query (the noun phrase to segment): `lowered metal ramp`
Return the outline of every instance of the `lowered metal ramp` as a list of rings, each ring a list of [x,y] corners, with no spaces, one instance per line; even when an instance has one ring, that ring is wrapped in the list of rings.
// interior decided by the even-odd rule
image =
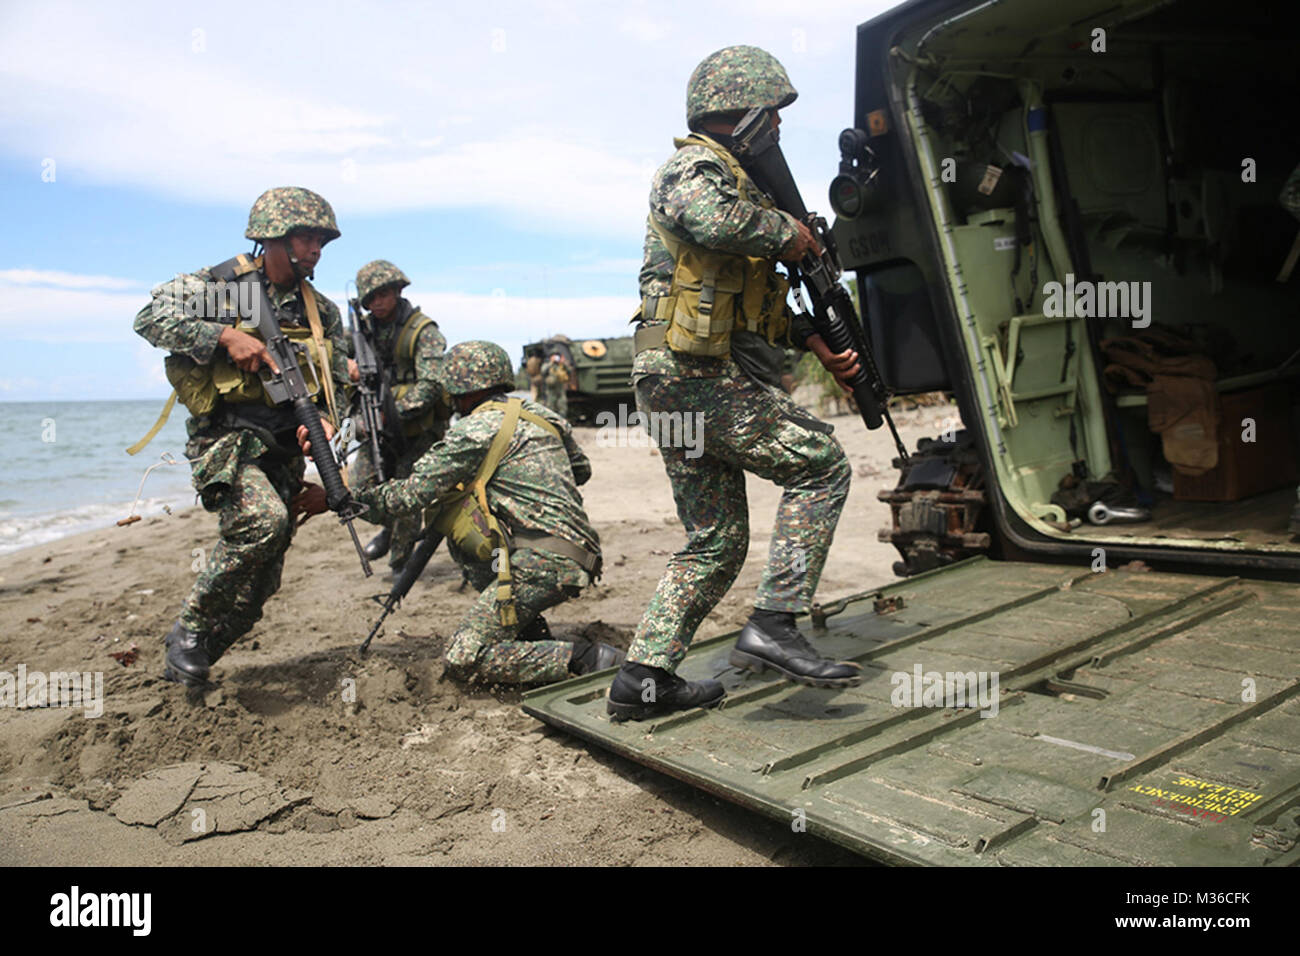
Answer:
[[[975,559],[829,605],[821,629],[805,618],[800,625],[823,654],[861,662],[865,679],[856,689],[820,689],[738,672],[726,662],[735,634],[697,643],[679,670],[686,678],[718,677],[730,692],[723,705],[641,723],[613,724],[604,711],[609,672],[539,689],[524,696],[525,712],[648,766],[884,863],[955,865],[1285,865],[1300,862],[1300,593],[1293,584],[1154,572],[1103,571]]]

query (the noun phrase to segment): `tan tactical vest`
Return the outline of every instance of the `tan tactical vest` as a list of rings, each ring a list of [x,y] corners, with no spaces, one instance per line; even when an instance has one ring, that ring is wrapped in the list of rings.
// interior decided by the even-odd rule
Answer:
[[[666,321],[665,342],[673,351],[702,356],[727,356],[732,330],[743,329],[762,334],[772,343],[786,334],[790,322],[786,302],[790,282],[777,272],[771,259],[732,254],[710,249],[680,239],[663,227],[652,214],[649,219],[675,263],[669,294],[643,299],[641,319]],[[732,154],[707,136],[694,134],[674,140],[676,147],[701,146],[713,152],[734,175],[741,198],[767,209],[775,209],[773,201],[758,189]]]
[[[260,376],[272,374],[264,365],[260,373],[244,371],[233,363],[224,348],[217,348],[209,364],[200,364],[184,354],[170,353],[164,359],[165,374],[173,390],[157,421],[142,439],[127,449],[128,454],[136,454],[152,440],[165,424],[177,398],[195,418],[211,414],[220,402],[235,403],[263,402],[271,407],[275,404],[264,390]],[[310,327],[281,327],[299,357],[299,365],[313,402],[324,388],[331,424],[338,426],[333,389],[332,366],[332,342],[324,335],[313,288],[306,279],[301,279],[299,288]],[[252,259],[240,254],[234,271],[237,278],[261,268],[264,258]],[[239,318],[234,327],[264,342],[263,335],[245,318]]]

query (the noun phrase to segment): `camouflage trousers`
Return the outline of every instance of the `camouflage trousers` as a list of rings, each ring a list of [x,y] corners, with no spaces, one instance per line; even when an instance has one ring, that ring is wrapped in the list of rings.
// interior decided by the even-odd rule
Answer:
[[[545,396],[543,404],[555,411],[562,416],[567,416],[567,387],[563,384],[555,386],[547,384],[544,389]]]
[[[391,568],[398,568],[408,560],[421,534],[422,526],[422,511],[415,512],[392,518],[386,526],[392,535],[388,559]],[[405,450],[394,462],[394,473],[387,478],[406,478],[412,474],[415,462],[435,443],[437,435],[428,433],[415,438],[408,438]],[[352,486],[359,486],[377,475],[369,443],[362,443],[350,470],[349,481]]]
[[[701,622],[731,587],[747,556],[749,533],[745,472],[753,473],[783,487],[767,563],[755,599],[755,608],[799,613],[809,609],[849,487],[852,468],[835,438],[789,419],[813,419],[781,392],[748,378],[730,361],[724,376],[680,379],[648,374],[636,383],[638,406],[659,446],[687,538],[686,546],[672,557],[640,623],[628,655],[628,661],[675,671]]]
[[[210,447],[210,452],[194,464],[195,480],[206,508],[219,514],[220,540],[201,561],[198,577],[185,601],[179,620],[183,627],[204,637],[213,661],[251,629],[261,616],[264,603],[280,586],[284,557],[294,535],[288,504],[299,483],[293,465],[301,466],[301,459],[284,462],[261,457],[249,461],[240,454],[250,446],[237,447],[238,436],[228,436],[237,442],[224,441]],[[219,483],[208,483],[215,460],[219,462]],[[192,442],[186,453],[193,459],[202,446]]]
[[[547,640],[527,641],[519,638],[542,612],[578,595],[591,579],[574,560],[550,552],[521,548],[511,554],[512,587],[518,622],[514,628],[500,624],[496,602],[497,576],[490,563],[464,563],[455,555],[474,587],[482,592],[460,622],[445,652],[445,660],[455,676],[484,683],[550,683],[570,677],[568,666],[574,646],[571,642]]]

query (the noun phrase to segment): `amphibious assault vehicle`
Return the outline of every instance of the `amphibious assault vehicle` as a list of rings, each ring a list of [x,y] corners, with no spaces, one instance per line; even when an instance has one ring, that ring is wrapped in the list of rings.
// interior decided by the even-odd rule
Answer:
[[[544,359],[555,353],[561,354],[570,373],[568,388],[568,418],[575,422],[590,423],[601,410],[616,411],[619,404],[635,406],[635,398],[630,381],[634,353],[632,336],[589,339],[576,341],[564,336],[555,336],[547,339],[525,345],[516,379],[519,388],[526,390],[530,387],[525,368],[529,355],[538,352]]]
[[[1131,0],[915,0],[860,26],[857,36],[854,125],[841,136],[841,167],[830,192],[844,264],[858,279],[865,330],[886,383],[898,394],[942,389],[954,393],[965,429],[924,444],[888,492],[904,580],[816,608],[800,625],[824,653],[863,665],[860,687],[831,691],[735,672],[726,660],[734,634],[695,644],[680,671],[687,678],[719,677],[730,689],[723,706],[642,724],[611,724],[605,716],[606,673],[528,694],[527,712],[647,765],[889,864],[1293,865],[1300,861],[1300,551],[1294,531],[1300,291],[1298,221],[1278,203],[1285,182],[1300,159],[1299,85],[1290,30],[1275,30],[1271,3]]]

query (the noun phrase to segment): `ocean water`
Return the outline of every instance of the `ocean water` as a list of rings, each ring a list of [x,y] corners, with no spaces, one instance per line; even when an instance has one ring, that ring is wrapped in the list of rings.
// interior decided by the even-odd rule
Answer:
[[[178,404],[160,434],[137,456],[126,455],[125,448],[138,440],[151,427],[162,407],[163,400],[130,401],[0,403],[0,433],[9,439],[0,458],[0,555],[68,535],[111,525],[129,514],[146,468],[158,462],[165,451],[179,464],[157,467],[148,475],[136,513],[146,516],[195,503],[188,464],[184,460],[186,410]]]

